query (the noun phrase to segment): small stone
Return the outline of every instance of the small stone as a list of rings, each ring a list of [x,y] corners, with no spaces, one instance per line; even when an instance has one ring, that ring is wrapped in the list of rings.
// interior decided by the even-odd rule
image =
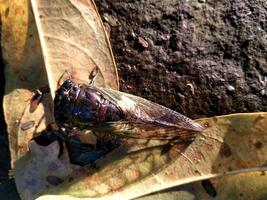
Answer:
[[[139,36],[137,39],[138,44],[142,46],[144,48],[148,48],[149,46],[148,42],[142,37]]]
[[[109,25],[113,27],[119,26],[120,24],[118,20],[115,16],[107,14],[108,13],[104,13],[103,15],[103,19],[104,18],[106,22],[108,22]]]
[[[265,89],[262,89],[260,92],[260,94],[261,96],[265,96],[267,93]]]
[[[229,92],[231,92],[235,91],[235,88],[231,85],[227,85],[226,87]]]

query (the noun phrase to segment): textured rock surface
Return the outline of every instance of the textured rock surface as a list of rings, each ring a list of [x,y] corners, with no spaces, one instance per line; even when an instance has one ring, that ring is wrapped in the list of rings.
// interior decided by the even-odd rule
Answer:
[[[240,112],[267,111],[267,90],[264,81],[264,76],[267,76],[267,4],[265,0],[257,0],[251,1],[247,0],[197,1],[174,0],[160,1],[129,1],[107,0],[96,0],[97,4],[104,21],[110,24],[111,30],[111,41],[119,70],[121,90],[141,96],[164,105],[194,118]]]

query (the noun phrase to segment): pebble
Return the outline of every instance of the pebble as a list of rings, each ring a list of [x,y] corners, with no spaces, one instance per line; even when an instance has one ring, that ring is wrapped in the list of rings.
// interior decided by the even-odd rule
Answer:
[[[117,18],[112,15],[110,15],[106,13],[104,13],[103,16],[104,19],[108,22],[110,26],[115,27],[120,25],[120,24]]]
[[[235,88],[231,85],[227,85],[226,87],[229,92],[231,92],[235,91]]]
[[[149,46],[148,42],[142,37],[139,36],[137,39],[138,44],[142,46],[144,48],[148,48]]]

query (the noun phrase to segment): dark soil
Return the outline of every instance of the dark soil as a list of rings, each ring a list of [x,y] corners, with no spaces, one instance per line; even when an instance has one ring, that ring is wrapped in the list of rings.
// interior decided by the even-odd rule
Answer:
[[[122,91],[141,96],[180,112],[192,118],[196,118],[242,112],[250,112],[267,111],[267,88],[265,78],[267,74],[267,7],[266,0],[193,0],[189,1],[183,0],[167,0],[163,1],[157,0],[152,1],[144,0],[96,0],[97,5],[104,22],[110,26],[112,47],[118,67],[120,79],[120,86]],[[0,136],[0,180],[8,176],[9,159],[7,135],[2,110],[0,110],[1,131]],[[1,67],[0,90],[2,97],[4,85],[3,67]],[[15,187],[8,181],[6,186],[0,183],[0,193],[7,192],[5,187]],[[19,198],[15,195],[11,199]]]
[[[265,0],[244,1],[236,0],[207,1],[203,0],[181,1],[172,0],[160,1],[142,1],[96,0],[102,18],[111,26],[111,41],[120,76],[120,87],[122,91],[138,95],[166,106],[190,117],[195,118],[241,112],[248,112],[267,111],[267,88],[263,80],[267,75],[267,5]]]

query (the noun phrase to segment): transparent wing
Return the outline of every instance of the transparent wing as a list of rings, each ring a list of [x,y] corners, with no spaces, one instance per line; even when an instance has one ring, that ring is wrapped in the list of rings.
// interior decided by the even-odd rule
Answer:
[[[184,129],[170,126],[162,125],[159,126],[158,123],[141,123],[125,121],[118,121],[114,122],[107,122],[99,123],[93,126],[92,129],[93,132],[104,132],[119,135],[130,138],[147,139],[154,139],[171,140],[175,140],[175,142],[182,142],[191,141],[195,138],[196,134],[196,132],[195,131],[191,131]]]
[[[114,90],[106,88],[97,88],[104,96],[106,98],[113,103],[118,106],[123,110],[125,116],[125,120],[137,126],[144,126],[144,124],[149,124],[150,128],[156,127],[158,128],[162,127],[164,129],[168,129],[171,133],[174,129],[172,131],[171,127],[182,130],[184,130],[200,132],[204,130],[204,127],[185,116],[179,113],[160,105],[140,97]]]

